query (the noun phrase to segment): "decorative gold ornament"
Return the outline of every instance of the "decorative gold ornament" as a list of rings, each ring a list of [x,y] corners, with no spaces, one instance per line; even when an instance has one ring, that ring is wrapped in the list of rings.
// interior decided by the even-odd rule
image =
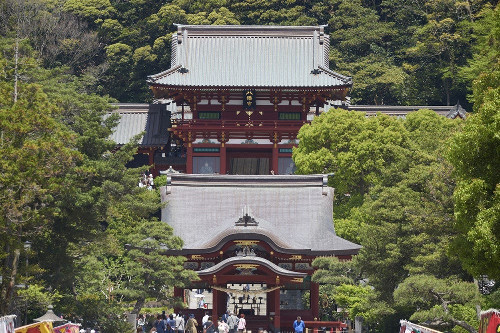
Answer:
[[[239,246],[253,246],[258,244],[260,242],[257,240],[235,240],[234,243]]]

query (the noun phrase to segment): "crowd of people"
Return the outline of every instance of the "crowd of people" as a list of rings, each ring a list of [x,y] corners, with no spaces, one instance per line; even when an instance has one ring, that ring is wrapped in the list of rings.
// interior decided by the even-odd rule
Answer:
[[[181,313],[168,315],[164,314],[159,314],[155,317],[151,315],[139,315],[137,321],[137,333],[150,333],[154,332],[161,333],[198,333],[198,328],[199,324],[193,313],[188,316]],[[200,323],[204,333],[234,333],[246,331],[246,324],[245,315],[241,313],[240,318],[233,313],[229,311],[215,320],[206,312]]]
[[[137,322],[137,333],[198,333],[198,328],[199,324],[193,313],[188,316],[181,313],[168,315],[164,314],[158,314],[154,320],[152,315],[139,315]],[[232,312],[228,311],[223,315],[215,320],[206,312],[202,319],[201,326],[204,333],[242,333],[246,331],[246,319],[243,313],[238,317]],[[295,333],[303,333],[305,330],[305,323],[298,316],[293,325]],[[267,331],[263,330],[258,333],[267,333]]]

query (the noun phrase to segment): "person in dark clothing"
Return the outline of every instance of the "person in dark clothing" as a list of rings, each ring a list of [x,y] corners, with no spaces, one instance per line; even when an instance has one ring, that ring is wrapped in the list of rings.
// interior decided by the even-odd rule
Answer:
[[[158,315],[156,320],[153,325],[156,330],[157,333],[166,333],[165,330],[165,323],[162,317],[162,315]]]
[[[208,319],[203,326],[203,333],[215,333],[215,330],[216,328],[212,320],[212,317],[210,316],[209,315]]]
[[[171,313],[166,321],[166,333],[174,333],[175,327],[176,327],[176,323],[173,317],[173,313],[172,315]]]

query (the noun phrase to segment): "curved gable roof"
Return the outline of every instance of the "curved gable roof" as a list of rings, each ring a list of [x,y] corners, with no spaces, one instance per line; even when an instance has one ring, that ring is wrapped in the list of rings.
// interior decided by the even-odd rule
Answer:
[[[279,275],[293,277],[297,277],[302,278],[308,275],[304,273],[292,271],[282,268],[266,259],[261,257],[251,256],[245,257],[234,257],[228,258],[215,265],[211,267],[197,272],[198,275],[207,275],[214,274],[219,272],[225,268],[232,265],[243,264],[252,264],[264,266],[273,272]]]
[[[333,254],[350,255],[358,253],[360,246],[338,237],[335,233],[333,222],[333,190],[324,185],[323,175],[310,175],[304,176],[292,175],[240,176],[218,175],[192,175],[176,174],[171,176],[171,183],[162,189],[162,200],[167,203],[162,212],[162,220],[172,226],[174,233],[185,241],[183,251],[195,252],[214,250],[229,239],[238,238],[251,239],[261,237],[285,252],[306,253],[322,255]],[[246,211],[258,224],[249,226],[236,225]]]
[[[352,86],[351,78],[329,70],[329,37],[325,35],[323,26],[212,26],[178,25],[178,32],[173,35],[171,69],[149,76],[148,81],[151,85],[176,86],[185,87],[189,86],[208,87],[292,87],[321,87],[330,88]]]

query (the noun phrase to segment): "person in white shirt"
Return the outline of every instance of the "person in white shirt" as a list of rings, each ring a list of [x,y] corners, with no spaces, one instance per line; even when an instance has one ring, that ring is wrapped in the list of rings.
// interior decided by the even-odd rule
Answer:
[[[178,333],[184,333],[185,327],[185,321],[184,317],[180,311],[179,313],[175,318],[176,325],[176,329]]]
[[[209,317],[208,312],[205,312],[205,314],[202,319],[202,325],[203,325],[207,322]]]
[[[241,313],[240,318],[238,322],[238,332],[242,332],[245,331],[246,327],[246,323],[245,316],[243,313]]]
[[[238,318],[234,313],[235,312],[230,312],[230,315],[227,322],[229,327],[229,333],[235,333],[237,330],[238,323],[239,319]]]

